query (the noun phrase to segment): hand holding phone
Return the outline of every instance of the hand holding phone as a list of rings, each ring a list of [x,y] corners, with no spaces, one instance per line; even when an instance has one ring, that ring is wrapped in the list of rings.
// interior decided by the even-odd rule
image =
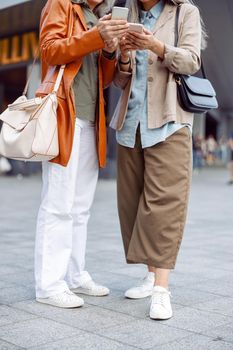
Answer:
[[[128,31],[131,32],[143,33],[143,28],[144,28],[142,24],[136,23],[129,23],[129,27]]]
[[[129,25],[127,21],[127,19],[113,19],[111,14],[107,15],[106,15],[99,19],[99,20],[96,26],[101,36],[104,41],[110,41],[115,38],[119,38],[123,36],[128,30]],[[118,11],[115,15],[116,17],[120,15]],[[123,11],[125,14],[124,16],[126,16],[126,12],[128,13],[128,8],[127,11]],[[125,8],[120,8],[123,9]]]

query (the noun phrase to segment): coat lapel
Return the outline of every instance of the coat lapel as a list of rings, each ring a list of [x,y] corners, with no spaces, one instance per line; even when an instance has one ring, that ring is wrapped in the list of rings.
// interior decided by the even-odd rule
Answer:
[[[73,8],[74,10],[77,14],[85,30],[88,30],[85,19],[81,6],[78,4],[73,4]]]
[[[155,26],[152,32],[154,34],[162,27],[166,24],[169,19],[173,16],[174,8],[175,6],[171,4],[167,3],[166,3],[163,10],[161,14],[156,22]]]

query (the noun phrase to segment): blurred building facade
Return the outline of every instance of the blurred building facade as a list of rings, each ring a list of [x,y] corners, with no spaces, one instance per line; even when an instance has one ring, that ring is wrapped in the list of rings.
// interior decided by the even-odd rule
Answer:
[[[8,1],[1,0],[0,9],[0,94],[0,108],[3,109],[15,99],[21,95],[27,80],[27,78],[31,69],[31,65],[37,50],[39,42],[39,22],[41,10],[46,1],[40,0],[26,1],[6,0]],[[40,77],[39,61],[37,61],[35,69],[33,73],[32,81],[29,88],[29,96],[33,96],[35,90],[38,85]]]
[[[203,59],[208,76],[213,83],[217,92],[219,103],[219,110],[208,113],[206,116],[197,116],[195,119],[194,134],[201,134],[204,138],[211,134],[217,139],[223,136],[227,137],[233,128],[233,101],[232,97],[233,81],[233,71],[232,67],[233,53],[233,47],[230,43],[233,33],[232,21],[233,21],[233,0],[204,0],[195,0],[200,9],[207,27],[209,36],[209,40],[208,49],[204,52]],[[8,104],[12,102],[21,95],[31,70],[31,66],[39,43],[39,23],[41,11],[47,0],[1,0],[0,5],[0,111],[5,109]],[[40,81],[40,64],[38,60],[32,74],[32,78],[29,87],[28,97],[32,97]],[[114,132],[109,130],[109,152],[108,157],[114,169],[115,150]],[[119,95],[116,89],[112,88],[108,93],[108,102],[109,100],[108,113],[111,115]]]
[[[219,106],[218,110],[212,111],[205,116],[196,117],[195,120],[194,133],[200,129],[202,136],[208,137],[211,134],[218,140],[223,137],[229,137],[231,131],[233,131],[233,100],[232,96],[233,84],[233,70],[232,66],[233,56],[233,45],[231,44],[233,33],[233,0],[195,0],[195,2],[199,7],[205,24],[207,29],[208,37],[208,46],[202,56],[207,76],[211,81],[216,89]]]

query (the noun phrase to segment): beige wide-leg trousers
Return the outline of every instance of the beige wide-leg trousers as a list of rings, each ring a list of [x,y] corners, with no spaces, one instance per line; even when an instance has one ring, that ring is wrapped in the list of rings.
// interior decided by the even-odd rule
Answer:
[[[118,182],[117,186],[118,200],[118,207],[121,229],[127,263],[141,263],[160,268],[173,269],[176,261],[183,234],[187,210],[192,167],[192,139],[190,131],[187,127],[183,127],[164,141],[152,147],[142,149],[139,130],[137,132],[136,143],[134,149],[118,145]]]

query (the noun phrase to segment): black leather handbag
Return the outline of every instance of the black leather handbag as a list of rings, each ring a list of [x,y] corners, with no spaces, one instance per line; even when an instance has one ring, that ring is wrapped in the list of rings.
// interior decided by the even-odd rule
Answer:
[[[218,103],[216,97],[216,93],[210,81],[206,77],[203,62],[201,62],[201,68],[203,79],[195,76],[187,75],[175,74],[175,80],[177,84],[178,98],[180,104],[182,109],[189,112],[196,113],[203,113],[209,110],[218,108]],[[179,18],[180,10],[181,6],[177,6],[176,16],[175,31],[175,46],[178,47],[178,34]]]

